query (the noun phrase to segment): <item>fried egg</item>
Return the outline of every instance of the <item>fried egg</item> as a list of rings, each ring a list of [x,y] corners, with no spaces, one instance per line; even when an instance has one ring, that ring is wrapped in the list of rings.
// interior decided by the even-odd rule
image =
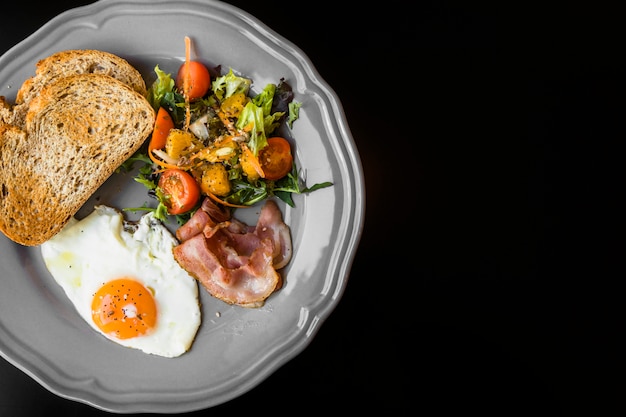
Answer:
[[[96,331],[109,340],[126,347],[165,357],[178,357],[190,349],[201,322],[201,315],[197,281],[178,265],[173,256],[172,249],[178,242],[166,227],[152,216],[151,212],[142,216],[138,222],[127,222],[120,211],[106,205],[96,205],[92,213],[81,220],[72,218],[62,231],[41,245],[41,252],[45,265],[56,282],[60,285],[80,316]]]

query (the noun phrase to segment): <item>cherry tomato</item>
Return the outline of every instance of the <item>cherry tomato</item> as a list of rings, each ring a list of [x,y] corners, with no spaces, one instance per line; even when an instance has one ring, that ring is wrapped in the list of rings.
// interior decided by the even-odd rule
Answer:
[[[156,118],[154,129],[151,138],[149,145],[149,150],[157,149],[161,149],[165,147],[167,137],[169,132],[174,126],[173,120],[165,108],[160,107],[157,113]]]
[[[180,169],[171,169],[164,170],[161,174],[158,185],[161,190],[169,197],[164,203],[168,209],[169,214],[175,215],[184,213],[194,208],[200,197],[200,187],[191,174]]]
[[[267,139],[268,145],[259,151],[258,158],[264,174],[264,178],[271,180],[277,180],[287,175],[292,170],[293,161],[290,144],[287,140],[281,137],[272,137]]]
[[[211,86],[211,76],[206,66],[198,61],[189,61],[189,69],[187,72],[187,64],[186,62],[182,64],[178,71],[175,84],[178,89],[184,92],[184,84],[186,73],[188,73],[189,80],[189,84],[187,93],[187,97],[191,100],[197,99],[203,97],[208,91]]]

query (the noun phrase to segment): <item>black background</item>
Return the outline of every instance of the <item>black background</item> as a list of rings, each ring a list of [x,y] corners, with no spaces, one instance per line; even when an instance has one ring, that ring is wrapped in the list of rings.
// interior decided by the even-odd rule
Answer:
[[[626,391],[624,272],[624,209],[625,71],[624,47],[617,43],[623,25],[618,11],[599,6],[496,8],[467,1],[357,2],[227,1],[249,12],[302,49],[341,100],[363,164],[367,193],[365,226],[344,296],[307,349],[255,388],[232,401],[187,415],[220,415],[228,413],[288,414],[363,410],[433,415],[454,411],[501,415],[542,414],[624,415]],[[101,416],[109,413],[57,397],[2,359],[0,363],[0,415],[41,415],[52,410],[68,416]],[[0,54],[62,11],[91,1],[61,0],[35,6],[23,1],[3,5],[0,29]]]

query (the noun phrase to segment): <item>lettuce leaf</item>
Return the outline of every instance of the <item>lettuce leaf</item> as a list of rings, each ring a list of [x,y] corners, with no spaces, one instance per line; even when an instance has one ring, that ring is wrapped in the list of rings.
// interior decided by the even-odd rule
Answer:
[[[287,121],[287,123],[290,129],[293,127],[293,122],[299,118],[299,110],[302,104],[303,103],[297,102],[290,102],[288,106],[289,111],[289,115]]]
[[[237,121],[236,126],[239,130],[250,125],[253,127],[249,132],[250,138],[248,142],[248,146],[255,156],[259,154],[258,153],[263,147],[267,146],[267,137],[265,133],[263,111],[262,107],[257,106],[253,101],[249,101],[243,109]]]
[[[232,95],[241,92],[248,96],[248,94],[252,81],[249,79],[235,75],[231,67],[227,74],[216,78],[212,83],[212,90],[215,95],[220,101],[231,96]]]
[[[150,87],[148,91],[148,101],[157,112],[164,98],[167,94],[171,94],[174,90],[175,82],[171,75],[161,70],[157,64],[154,69],[154,71],[158,77],[157,78]]]

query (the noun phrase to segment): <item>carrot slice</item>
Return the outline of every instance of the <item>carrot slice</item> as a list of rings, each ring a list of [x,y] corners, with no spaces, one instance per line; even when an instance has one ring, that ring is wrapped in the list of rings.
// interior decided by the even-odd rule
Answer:
[[[191,42],[189,37],[185,35],[185,71],[183,81],[183,93],[185,100],[185,113],[186,113],[184,129],[183,130],[187,131],[189,127],[190,121],[190,101],[189,97],[190,81],[191,76],[190,71],[190,51],[191,47],[190,44]]]
[[[177,169],[181,169],[181,167],[180,166],[168,163],[158,158],[154,155],[152,150],[149,150],[148,153],[149,158],[156,164],[163,168]]]

